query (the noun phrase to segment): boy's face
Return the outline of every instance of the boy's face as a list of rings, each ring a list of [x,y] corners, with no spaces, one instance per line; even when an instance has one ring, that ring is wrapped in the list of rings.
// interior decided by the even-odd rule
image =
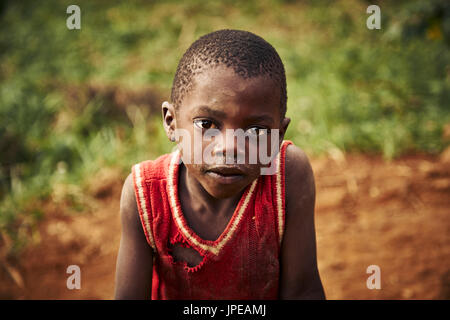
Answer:
[[[163,109],[164,125],[168,135],[173,138],[175,129],[183,129],[188,135],[183,135],[182,139],[190,139],[190,149],[181,148],[182,157],[190,178],[195,178],[210,195],[216,198],[225,198],[230,197],[238,193],[260,175],[261,163],[250,164],[249,157],[249,139],[245,139],[245,147],[238,147],[237,138],[227,138],[226,131],[241,129],[247,134],[258,138],[264,132],[260,129],[279,129],[278,147],[281,142],[290,120],[288,118],[280,119],[280,90],[276,83],[267,76],[263,76],[245,79],[236,74],[233,69],[222,66],[215,66],[204,71],[193,78],[193,87],[185,96],[178,109],[174,110],[172,105],[164,104]],[[209,128],[221,133],[222,139],[209,139],[194,140],[194,137],[202,136]],[[246,164],[229,164],[225,159],[225,154],[230,155],[244,154]],[[199,164],[194,158],[194,153],[202,154],[208,149],[209,155],[214,159],[215,163],[203,161]],[[270,153],[270,132],[267,138],[268,155]],[[254,146],[258,152],[262,145],[258,144]],[[254,148],[250,149],[255,152]]]

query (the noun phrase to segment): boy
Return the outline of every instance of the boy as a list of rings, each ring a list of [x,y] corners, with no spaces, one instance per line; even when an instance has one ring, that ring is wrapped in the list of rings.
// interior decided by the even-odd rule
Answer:
[[[275,49],[263,39],[251,33],[237,30],[221,30],[203,36],[191,45],[180,61],[173,84],[170,103],[164,102],[162,107],[163,125],[170,141],[175,141],[183,147],[175,152],[136,165],[124,183],[121,200],[122,237],[116,267],[116,299],[321,299],[325,298],[317,267],[314,220],[315,190],[313,172],[304,153],[290,142],[282,139],[291,119],[285,117],[287,96],[284,66]],[[250,141],[237,148],[233,139],[207,139],[205,133],[210,130],[223,135],[228,130],[242,130],[246,135],[262,141],[268,132],[279,132],[278,139],[271,137],[277,145],[276,156],[270,159],[277,169],[270,174],[261,174],[268,163],[250,161]],[[203,153],[215,161],[196,161],[194,154],[200,150],[210,150]],[[244,155],[244,163],[235,160],[238,155]],[[256,148],[265,148],[268,144],[260,143]],[[191,137],[201,134],[201,141]],[[181,140],[179,132],[184,133]]]

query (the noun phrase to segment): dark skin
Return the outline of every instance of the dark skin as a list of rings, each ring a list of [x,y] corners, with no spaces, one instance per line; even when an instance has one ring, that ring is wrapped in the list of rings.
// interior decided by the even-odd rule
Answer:
[[[218,66],[205,71],[193,79],[194,83],[193,89],[184,96],[182,105],[175,109],[172,104],[163,104],[163,124],[169,139],[173,139],[175,129],[180,128],[187,130],[192,134],[196,130],[216,128],[225,134],[226,129],[242,129],[249,132],[256,132],[260,129],[280,129],[280,144],[291,119],[281,117],[279,110],[279,90],[271,79],[264,76],[248,79],[244,79],[235,74],[233,70],[222,66]],[[280,259],[280,280],[279,299],[324,299],[325,297],[317,266],[314,218],[315,188],[313,172],[305,153],[295,145],[289,145],[286,152],[286,221]],[[202,164],[181,164],[179,176],[179,196],[183,213],[190,227],[204,240],[216,240],[225,229],[241,197],[246,186],[259,176],[261,164],[247,165],[240,165],[241,177],[236,183],[224,184],[207,173],[214,166]],[[122,192],[121,205],[122,236],[117,261],[115,299],[150,299],[153,258],[154,253],[146,241],[138,213],[131,175],[125,181]],[[194,250],[174,250],[174,258],[184,260],[190,265],[195,265],[201,262],[201,256]],[[214,155],[225,153],[231,144],[227,141],[215,145]],[[184,160],[193,155],[181,153]]]

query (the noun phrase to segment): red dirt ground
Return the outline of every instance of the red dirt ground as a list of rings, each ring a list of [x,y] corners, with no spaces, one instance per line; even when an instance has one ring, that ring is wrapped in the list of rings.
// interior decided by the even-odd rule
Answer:
[[[327,158],[312,159],[312,165],[315,173],[317,190],[316,213],[316,227],[319,270],[328,299],[450,299],[450,152],[445,152],[441,157],[411,156],[388,162],[376,157],[335,154]],[[0,267],[0,299],[113,299],[114,287],[115,263],[120,237],[119,200],[121,187],[117,178],[110,178],[106,188],[98,191],[98,209],[79,215],[65,213],[55,206],[50,205],[45,219],[39,224],[41,242],[28,247],[19,258],[10,259]],[[81,267],[81,290],[68,290],[66,286],[66,268],[73,264]],[[368,265],[378,265],[381,270],[381,289],[369,290],[365,284],[369,276],[366,272]]]

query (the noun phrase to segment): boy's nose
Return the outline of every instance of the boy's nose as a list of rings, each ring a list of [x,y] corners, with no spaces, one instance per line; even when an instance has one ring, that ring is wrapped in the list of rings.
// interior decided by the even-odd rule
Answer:
[[[221,139],[216,139],[218,140],[214,147],[213,152],[215,157],[224,158],[227,163],[235,163],[238,158],[245,156],[245,144],[241,146],[238,144],[237,137],[233,136],[228,136],[228,137],[224,134]]]

